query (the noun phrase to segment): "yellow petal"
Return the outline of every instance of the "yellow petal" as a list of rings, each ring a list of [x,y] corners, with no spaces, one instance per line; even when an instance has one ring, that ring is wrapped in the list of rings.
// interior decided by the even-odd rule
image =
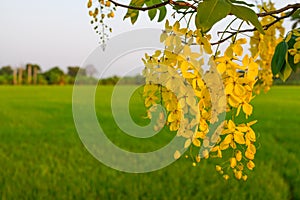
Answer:
[[[254,158],[254,154],[250,151],[246,150],[245,154],[246,158],[249,158],[247,159],[253,160]]]
[[[195,147],[200,147],[201,145],[200,139],[199,141],[197,138],[194,138],[193,141],[193,145],[197,146]]]
[[[236,158],[232,157],[231,159],[230,157],[230,166],[231,168],[235,168],[237,164]]]
[[[241,103],[241,99],[237,97],[234,95],[230,95],[228,99],[229,106],[230,104],[231,106],[236,108]]]
[[[242,152],[238,150],[236,153],[236,159],[238,162],[241,161],[242,157]]]
[[[234,134],[234,141],[240,144],[245,144],[244,134],[240,132],[236,131]]]
[[[191,143],[191,139],[187,139],[184,145],[184,148],[188,148],[189,147]]]
[[[175,121],[175,122],[170,123],[170,131],[174,131],[178,130],[180,125],[179,122]]]
[[[216,171],[218,171],[218,172],[222,170],[222,167],[218,165],[216,165],[215,169],[216,167]]]
[[[244,124],[242,124],[238,126],[237,129],[239,131],[244,133],[248,131],[249,129],[249,127]]]
[[[233,140],[230,144],[230,146],[234,149],[236,149],[236,144]]]
[[[241,105],[239,105],[237,109],[236,116],[238,116],[240,112],[241,108]]]
[[[243,49],[241,45],[237,44],[233,46],[233,50],[236,54],[237,56],[241,56],[243,53]]]
[[[231,134],[230,134],[226,136],[222,143],[226,144],[230,144],[233,139],[233,135]]]
[[[235,84],[234,89],[234,93],[238,96],[243,96],[245,93],[245,89],[242,85],[238,84]]]
[[[243,112],[247,115],[251,115],[253,110],[253,107],[249,104],[248,103],[244,103],[242,107],[243,108]]]
[[[223,174],[223,178],[226,180],[230,179],[229,178],[229,175],[225,174],[224,176]]]
[[[228,130],[229,128],[232,132],[234,130],[236,126],[235,125],[233,121],[231,120],[229,120],[227,124]]]
[[[248,123],[247,122],[247,126],[251,126],[256,123],[257,123],[257,120],[254,120],[252,121]]]
[[[225,54],[225,56],[229,58],[232,58],[233,56],[233,52],[232,45],[231,45],[226,49]]]
[[[245,38],[241,38],[235,41],[237,42],[235,43],[240,44],[246,44],[247,43],[247,39]]]
[[[219,65],[218,63],[217,69],[220,74],[223,74],[226,70],[226,64],[224,63],[220,63]]]
[[[255,167],[255,165],[253,161],[251,159],[247,164],[248,169],[251,170]]]
[[[237,179],[241,179],[242,177],[242,171],[236,171],[235,176]]]
[[[217,157],[222,158],[222,153],[221,149],[218,149],[218,152]]]
[[[246,176],[248,175],[243,175],[242,178],[245,182],[246,181],[248,177]]]
[[[174,154],[174,159],[176,159],[176,160],[180,158],[181,154],[177,149]]]
[[[249,58],[248,54],[246,55],[245,55],[242,61],[242,63],[244,66],[248,66],[249,64]]]
[[[220,150],[224,150],[228,148],[229,146],[229,144],[225,144],[223,141],[220,145]]]
[[[256,137],[255,132],[251,129],[246,133],[245,137],[251,141],[254,142],[256,141]]]
[[[226,85],[225,90],[225,94],[232,94],[234,88],[234,84],[232,83],[230,83]]]
[[[211,150],[211,152],[216,152],[219,148],[219,146],[214,146]]]
[[[253,153],[254,155],[256,152],[256,147],[252,144],[250,144],[247,149],[247,151],[249,151]]]

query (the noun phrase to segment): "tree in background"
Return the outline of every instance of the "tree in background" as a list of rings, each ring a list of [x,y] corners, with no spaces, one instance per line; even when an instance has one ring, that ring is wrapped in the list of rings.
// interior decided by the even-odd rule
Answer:
[[[151,119],[151,109],[157,104],[161,104],[167,109],[167,122],[158,122],[156,128],[166,125],[172,131],[176,131],[177,135],[186,139],[185,145],[174,153],[174,158],[178,160],[189,147],[195,167],[201,159],[214,158],[221,160],[216,169],[226,180],[233,176],[237,179],[247,180],[247,174],[255,168],[254,160],[256,152],[256,135],[252,127],[256,122],[256,120],[249,121],[249,116],[253,113],[252,98],[262,90],[266,92],[270,89],[274,77],[278,77],[284,81],[300,67],[300,29],[296,28],[300,18],[300,3],[296,3],[277,9],[271,1],[260,1],[255,5],[248,1],[226,0],[202,0],[198,1],[188,0],[131,0],[129,4],[114,0],[106,0],[96,1],[88,0],[87,4],[94,28],[104,46],[111,29],[107,24],[108,20],[114,17],[114,13],[117,8],[127,9],[124,19],[130,19],[133,25],[137,20],[140,12],[148,12],[149,19],[161,22],[166,18],[168,10],[172,12],[172,17],[176,20],[172,25],[167,19],[159,41],[165,45],[165,50],[158,50],[143,58],[145,69],[143,74],[147,80],[144,89],[145,105],[149,110],[149,115]],[[293,27],[286,33],[282,23],[287,17],[295,21]],[[204,72],[202,68],[204,62],[203,55],[210,56],[210,66],[215,66]],[[220,94],[223,93],[213,86],[218,84],[218,76],[225,89],[225,97]],[[214,30],[214,25],[221,20],[224,25],[224,30]],[[192,88],[196,98],[187,91],[188,85]],[[218,119],[226,113],[226,119],[224,123]],[[249,52],[245,51],[247,43],[250,47]],[[220,134],[214,134],[213,126]],[[216,33],[216,38],[211,36],[212,31]],[[215,91],[214,95],[210,97],[210,91]],[[213,107],[213,101],[218,105]],[[222,21],[225,17],[229,21]],[[210,80],[209,84],[204,80]],[[216,127],[222,127],[221,131]],[[174,91],[178,92],[175,96]]]
[[[48,84],[53,85],[64,85],[66,83],[65,80],[65,75],[63,71],[58,67],[54,67],[52,68],[47,71],[43,73],[43,75],[45,79],[48,83]]]
[[[93,77],[98,73],[97,69],[92,65],[90,64],[85,67],[86,75],[89,77]]]
[[[1,68],[0,71],[0,84],[12,84],[13,78],[13,68],[12,70],[11,66],[5,66]]]
[[[104,78],[100,80],[99,79],[99,84],[102,85],[116,85],[120,79],[118,76],[111,76],[113,77]]]
[[[9,66],[5,66],[0,69],[0,84],[6,84],[21,85],[25,84],[30,85],[34,84],[35,85],[57,85],[74,84],[76,75],[80,75],[78,79],[78,84],[94,84],[98,82],[93,76],[96,72],[95,67],[94,69],[92,65],[88,68],[88,72],[90,76],[87,76],[87,72],[85,68],[81,68],[78,66],[72,66],[68,67],[67,75],[58,67],[54,67],[43,73],[41,71],[41,67],[37,64],[33,64],[29,63],[25,65],[25,69],[21,67],[13,68]],[[115,78],[111,77],[107,83],[110,84],[116,84]]]
[[[86,74],[86,70],[84,69],[80,69],[80,68],[79,66],[71,67],[72,66],[68,67],[67,75],[71,76],[72,77],[76,77],[76,76],[78,73],[83,76],[87,75]]]
[[[0,71],[0,75],[6,75],[10,76],[13,75],[13,70],[11,66],[5,66],[1,68]]]

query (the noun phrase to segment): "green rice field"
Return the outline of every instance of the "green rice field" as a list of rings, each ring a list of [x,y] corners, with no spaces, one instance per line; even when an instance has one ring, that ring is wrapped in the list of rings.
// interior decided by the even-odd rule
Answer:
[[[294,86],[275,86],[266,94],[259,95],[253,100],[254,108],[253,119],[258,119],[258,123],[253,126],[257,134],[259,147],[255,159],[256,166],[246,182],[233,179],[226,181],[215,171],[215,162],[211,159],[201,161],[199,166],[193,167],[191,160],[183,158],[160,170],[142,174],[133,174],[117,171],[106,166],[94,158],[85,148],[79,138],[74,124],[72,112],[72,86],[0,86],[0,199],[92,199],[96,200],[141,199],[184,199],[188,200],[195,199],[231,199],[263,199],[277,200],[300,199],[300,87]],[[96,96],[96,109],[99,120],[108,137],[116,144],[123,148],[141,152],[162,147],[172,138],[172,134],[164,130],[161,134],[149,139],[144,144],[142,139],[134,139],[122,133],[115,124],[110,109],[110,98],[113,86],[101,86],[98,90]],[[139,92],[131,100],[130,108],[132,117],[138,124],[149,123],[142,117],[146,116]]]

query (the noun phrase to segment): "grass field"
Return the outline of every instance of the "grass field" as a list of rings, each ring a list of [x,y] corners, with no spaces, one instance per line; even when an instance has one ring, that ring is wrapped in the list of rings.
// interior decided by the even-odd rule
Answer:
[[[279,199],[300,199],[300,153],[299,149],[300,139],[300,87],[273,87],[269,93],[257,96],[254,101],[255,107],[253,118],[260,120],[254,127],[258,135],[260,145],[256,158],[256,167],[254,171],[249,177],[247,182],[239,182],[233,179],[226,182],[215,172],[213,160],[201,161],[201,166],[193,167],[190,160],[182,159],[161,170],[144,174],[129,174],[109,168],[99,162],[90,155],[81,142],[77,134],[72,117],[72,87],[46,87],[7,87],[0,87],[0,199],[146,199]],[[166,134],[154,137],[154,141],[149,141],[148,146],[137,139],[130,139],[114,126],[109,107],[112,87],[101,87],[97,93],[97,98],[103,102],[96,105],[98,117],[110,139],[123,148],[135,149],[147,152],[153,143],[157,149],[166,143],[170,137]],[[131,106],[133,118],[139,123],[144,123],[142,118],[144,111],[142,106]],[[139,101],[137,97],[132,101]]]

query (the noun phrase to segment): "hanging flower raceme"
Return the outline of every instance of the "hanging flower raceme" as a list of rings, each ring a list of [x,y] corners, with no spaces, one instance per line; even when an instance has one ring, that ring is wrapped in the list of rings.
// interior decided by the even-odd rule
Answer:
[[[244,55],[244,50],[243,46],[246,42],[246,39],[238,39],[227,48],[223,55],[216,57],[208,56],[204,56],[212,53],[208,35],[203,35],[199,30],[193,31],[181,27],[178,21],[172,27],[167,20],[165,28],[161,35],[160,40],[166,48],[162,51],[157,51],[151,56],[146,54],[143,60],[145,67],[143,74],[146,79],[146,84],[144,88],[145,106],[149,108],[150,112],[155,104],[162,104],[166,109],[167,119],[164,124],[168,126],[171,131],[176,131],[178,136],[185,138],[185,142],[182,148],[174,153],[175,160],[179,158],[186,149],[190,148],[191,156],[195,162],[192,166],[196,166],[202,158],[206,159],[211,157],[221,159],[222,164],[216,165],[216,170],[226,179],[232,177],[245,180],[247,179],[247,172],[254,168],[254,158],[256,151],[255,143],[256,139],[255,133],[251,127],[256,121],[247,122],[248,117],[252,114],[253,110],[251,103],[253,96],[254,85],[256,84],[258,76],[259,66],[255,60],[248,55]],[[245,119],[243,123],[237,123],[235,119],[238,116]],[[231,157],[225,156],[224,151],[231,151]],[[204,67],[208,63],[212,66],[208,69]]]
[[[255,31],[253,36],[251,37],[250,42],[251,47],[250,50],[253,58],[259,57],[255,61],[259,64],[259,68],[258,81],[255,87],[255,91],[258,95],[261,89],[263,89],[265,93],[269,90],[273,83],[273,76],[271,68],[271,61],[275,51],[275,47],[276,47],[278,43],[282,41],[285,30],[282,25],[283,21],[278,21],[273,25],[266,30],[265,31],[265,36],[257,31]],[[261,12],[265,12],[265,10],[270,11],[276,10],[273,3],[269,2],[270,3],[265,3],[261,6],[259,6]],[[269,15],[262,18],[260,22],[263,26],[271,23],[277,19]],[[279,35],[275,34],[279,31]]]
[[[96,1],[88,0],[87,6],[89,10],[89,16],[92,18],[90,23],[94,26],[94,29],[96,33],[100,36],[100,42],[103,46],[108,38],[108,33],[113,31],[111,27],[110,27],[105,23],[107,19],[112,18],[114,18],[114,13],[116,9],[116,7],[108,0],[100,0]]]

